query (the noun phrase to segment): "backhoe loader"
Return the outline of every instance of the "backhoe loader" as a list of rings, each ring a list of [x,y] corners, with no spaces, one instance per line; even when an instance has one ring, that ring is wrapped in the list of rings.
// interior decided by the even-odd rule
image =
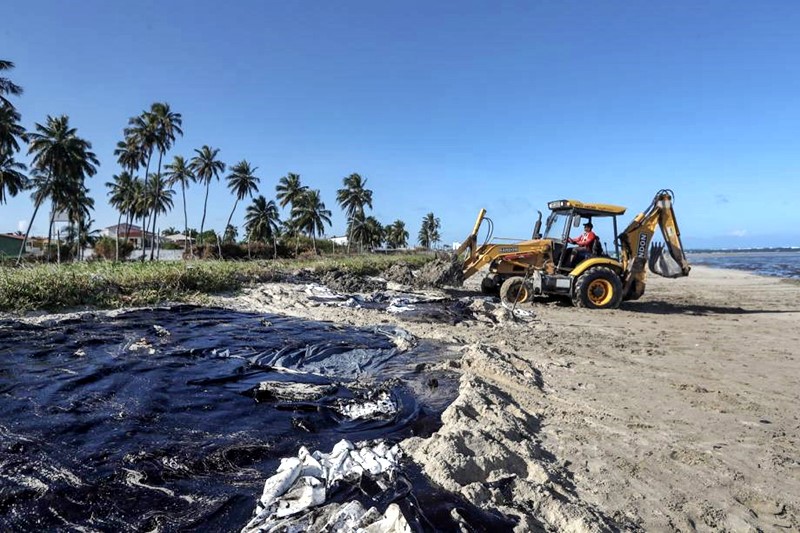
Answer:
[[[542,215],[540,211],[531,239],[511,244],[490,243],[493,224],[483,208],[479,213],[472,232],[457,250],[457,255],[464,256],[463,271],[464,280],[471,277],[488,265],[489,270],[480,287],[485,294],[499,291],[503,301],[514,303],[525,302],[536,296],[561,296],[570,298],[575,306],[596,309],[618,308],[623,300],[637,300],[645,292],[646,263],[652,272],[664,277],[675,278],[689,275],[690,267],[685,256],[673,207],[673,191],[665,189],[658,191],[649,207],[635,217],[620,234],[617,230],[617,217],[625,214],[625,207],[606,204],[586,203],[575,200],[558,200],[548,203],[550,212],[541,235]],[[578,255],[570,243],[570,230],[580,227],[582,219],[589,222],[598,218],[609,218],[613,221],[614,249],[610,252],[597,242],[595,248]],[[479,229],[485,221],[489,226],[489,233],[483,245],[477,245]],[[665,243],[652,244],[656,227],[660,227]]]

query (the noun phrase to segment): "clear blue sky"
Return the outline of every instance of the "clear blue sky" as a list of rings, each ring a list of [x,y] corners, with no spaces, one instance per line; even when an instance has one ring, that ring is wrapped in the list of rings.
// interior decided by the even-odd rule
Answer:
[[[384,223],[403,218],[414,239],[422,216],[431,210],[441,218],[443,242],[458,241],[468,233],[479,207],[487,207],[500,237],[528,237],[536,209],[553,199],[567,197],[629,206],[625,221],[646,207],[658,188],[673,188],[682,232],[688,246],[800,245],[800,3],[795,1],[397,2],[224,2],[194,1],[113,2],[94,0],[42,2],[30,0],[4,10],[0,38],[0,56],[17,64],[9,76],[26,90],[16,102],[28,129],[50,114],[68,114],[80,133],[92,142],[103,166],[89,185],[97,203],[96,226],[117,223],[103,184],[119,171],[112,151],[129,117],[161,100],[183,115],[185,134],[170,153],[189,156],[204,143],[217,148],[228,165],[244,158],[259,167],[262,193],[273,198],[275,182],[289,171],[300,173],[305,183],[321,190],[324,202],[335,213],[331,234],[343,234],[345,221],[334,200],[343,176],[358,171],[374,191],[374,214]],[[30,216],[32,205],[26,194],[0,207],[0,231],[13,231]],[[213,183],[207,225],[221,230],[233,203],[222,182]],[[160,227],[183,227],[180,203]],[[192,188],[188,199],[197,206],[202,201],[201,188]],[[190,212],[190,226],[199,227],[201,213],[198,206]],[[46,232],[45,216],[39,215],[36,232]],[[240,206],[233,223],[240,225],[245,211]]]

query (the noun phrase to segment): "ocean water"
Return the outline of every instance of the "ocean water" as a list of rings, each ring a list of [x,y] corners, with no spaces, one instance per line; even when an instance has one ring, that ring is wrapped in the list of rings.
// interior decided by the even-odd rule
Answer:
[[[800,250],[796,251],[747,251],[690,253],[686,255],[691,265],[701,265],[718,268],[741,270],[763,275],[786,278],[800,279]]]

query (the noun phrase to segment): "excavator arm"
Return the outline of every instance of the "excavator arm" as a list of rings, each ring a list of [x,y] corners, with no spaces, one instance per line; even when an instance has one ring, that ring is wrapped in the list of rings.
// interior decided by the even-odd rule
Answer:
[[[660,190],[647,210],[637,215],[625,230],[618,237],[622,247],[623,283],[623,297],[627,300],[637,300],[644,292],[646,277],[645,263],[647,263],[652,272],[661,276],[672,278],[687,276],[691,268],[685,256],[673,207],[673,193],[669,190]],[[651,246],[656,227],[660,227],[665,243]]]

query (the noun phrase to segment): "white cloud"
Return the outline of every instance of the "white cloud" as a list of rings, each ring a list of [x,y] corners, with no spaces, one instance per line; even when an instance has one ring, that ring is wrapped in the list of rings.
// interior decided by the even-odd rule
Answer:
[[[736,237],[744,237],[748,235],[748,231],[743,229],[737,229],[739,230],[734,230],[729,233],[729,235]]]
[[[28,221],[23,219],[18,221],[18,231],[24,232],[27,229]]]

